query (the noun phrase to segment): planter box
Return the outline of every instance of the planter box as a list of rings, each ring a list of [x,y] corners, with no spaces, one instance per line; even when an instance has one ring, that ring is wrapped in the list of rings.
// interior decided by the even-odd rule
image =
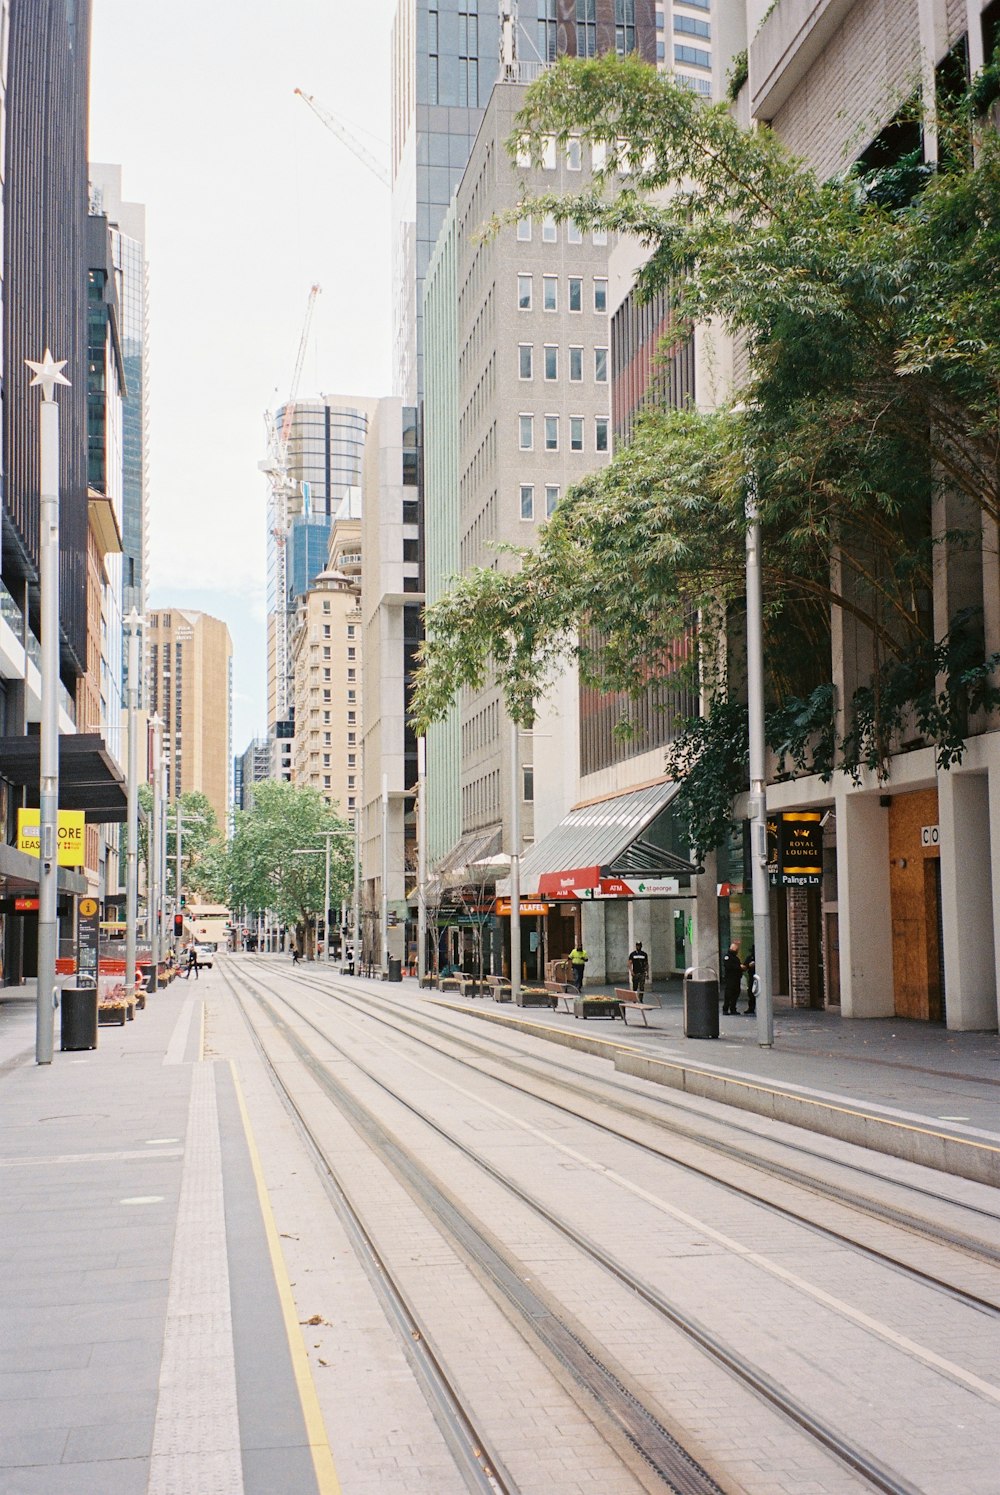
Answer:
[[[125,1002],[119,1003],[103,1003],[98,1005],[98,1025],[119,1025],[124,1026],[128,1018],[128,1007]]]
[[[608,997],[576,997],[574,1001],[574,1017],[586,1019],[590,1018],[617,1019],[621,1016],[619,1003],[616,999]]]
[[[517,1005],[527,1008],[540,1007],[551,1007],[550,995],[544,988],[530,987],[522,987]]]

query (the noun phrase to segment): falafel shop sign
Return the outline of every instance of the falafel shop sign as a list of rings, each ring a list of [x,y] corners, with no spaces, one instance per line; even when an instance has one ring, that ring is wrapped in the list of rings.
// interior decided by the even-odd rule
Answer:
[[[57,865],[73,867],[84,865],[85,826],[85,811],[59,810],[57,828]],[[17,849],[36,858],[40,856],[40,813],[38,808],[21,808],[17,812]]]

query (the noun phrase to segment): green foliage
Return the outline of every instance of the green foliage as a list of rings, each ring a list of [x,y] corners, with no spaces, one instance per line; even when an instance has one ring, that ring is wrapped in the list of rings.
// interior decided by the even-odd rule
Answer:
[[[224,877],[230,907],[244,907],[253,912],[271,910],[283,923],[308,928],[323,907],[325,868],[324,855],[296,855],[299,850],[324,849],[324,831],[339,831],[331,840],[331,906],[349,896],[353,883],[353,830],[329,807],[317,789],[267,780],[255,786],[252,809],[236,813],[234,832],[225,864]]]
[[[743,86],[747,83],[749,75],[748,62],[748,50],[745,48],[733,55],[732,64],[727,75],[726,95],[730,102],[736,101]]]
[[[747,788],[749,767],[748,731],[746,707],[734,701],[718,699],[707,716],[689,719],[667,748],[666,773],[683,784],[677,799],[677,814],[685,826],[690,844],[699,859],[726,840],[732,821],[732,809],[735,796]]]

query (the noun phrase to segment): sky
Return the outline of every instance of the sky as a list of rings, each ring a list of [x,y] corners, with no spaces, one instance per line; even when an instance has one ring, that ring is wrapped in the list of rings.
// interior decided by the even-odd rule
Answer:
[[[304,399],[322,392],[379,396],[390,393],[389,191],[293,93],[302,87],[352,130],[368,151],[388,164],[391,0],[192,0],[93,0],[90,160],[121,164],[124,198],[145,203],[150,284],[150,561],[147,606],[200,608],[227,622],[234,644],[234,753],[266,729],[265,576],[266,483],[257,466],[265,451],[264,413],[289,395],[311,284],[321,285],[298,394]]]

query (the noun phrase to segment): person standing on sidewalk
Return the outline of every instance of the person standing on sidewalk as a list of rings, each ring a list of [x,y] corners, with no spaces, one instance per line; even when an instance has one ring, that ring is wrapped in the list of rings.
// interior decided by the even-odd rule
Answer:
[[[570,953],[569,958],[573,970],[574,982],[578,990],[582,993],[585,969],[589,956],[581,944],[577,944]]]
[[[743,977],[743,965],[740,959],[738,941],[733,941],[723,960],[723,1000],[722,1011],[723,1015],[737,1015],[737,1004]]]
[[[756,1003],[758,987],[755,971],[755,947],[751,947],[745,966],[748,1004],[745,1015],[754,1015],[756,1010]]]
[[[634,949],[628,957],[628,970],[633,991],[639,994],[644,994],[649,966],[648,954],[644,950],[641,941],[637,941]]]

